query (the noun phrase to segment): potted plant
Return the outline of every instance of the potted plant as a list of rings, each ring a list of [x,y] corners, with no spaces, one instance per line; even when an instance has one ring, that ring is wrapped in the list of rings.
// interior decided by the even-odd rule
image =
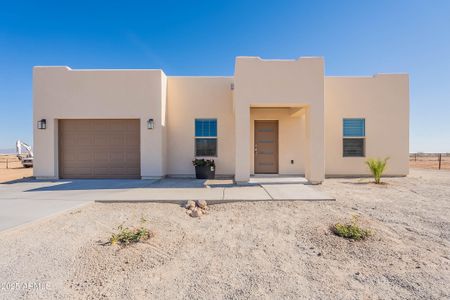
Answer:
[[[214,160],[196,159],[195,158],[192,162],[195,167],[196,174],[196,178],[199,179],[214,179],[215,177],[215,164]]]

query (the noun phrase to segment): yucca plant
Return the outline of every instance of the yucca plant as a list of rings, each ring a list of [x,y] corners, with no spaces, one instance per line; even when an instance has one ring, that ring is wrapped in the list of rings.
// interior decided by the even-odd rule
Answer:
[[[366,162],[368,166],[374,177],[376,185],[381,183],[381,177],[384,171],[387,164],[387,162],[389,158],[388,157],[384,159],[379,159],[369,158]]]

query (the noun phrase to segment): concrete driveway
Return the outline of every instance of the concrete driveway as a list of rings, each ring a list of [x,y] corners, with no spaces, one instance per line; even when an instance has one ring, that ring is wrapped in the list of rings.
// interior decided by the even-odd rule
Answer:
[[[0,184],[0,203],[2,208],[0,212],[0,230],[6,229],[51,216],[96,201],[105,202],[128,201],[126,202],[141,201],[155,202],[160,201],[178,203],[183,201],[201,199],[216,203],[232,201],[294,200],[314,201],[333,200],[334,199],[308,185],[305,179],[300,177],[280,177],[278,178],[252,178],[248,185],[237,186],[230,180],[212,180],[178,179],[170,178],[159,180],[93,180],[63,180],[47,181],[30,179],[26,180],[19,180]]]

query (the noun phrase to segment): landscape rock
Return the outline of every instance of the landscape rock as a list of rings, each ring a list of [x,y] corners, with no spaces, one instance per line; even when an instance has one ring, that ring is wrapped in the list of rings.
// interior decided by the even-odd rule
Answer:
[[[191,200],[187,201],[187,202],[185,206],[186,209],[191,210],[195,208],[196,207],[196,203],[192,200]]]
[[[203,209],[206,209],[207,207],[207,202],[204,200],[197,200],[197,206]]]
[[[191,217],[200,217],[202,215],[202,211],[199,209],[194,209],[190,214]]]

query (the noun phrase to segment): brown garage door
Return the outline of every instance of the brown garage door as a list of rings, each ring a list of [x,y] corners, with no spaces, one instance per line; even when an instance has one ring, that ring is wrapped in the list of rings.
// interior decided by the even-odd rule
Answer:
[[[112,120],[98,119],[77,119],[75,120],[59,120],[59,173],[61,178],[140,178],[140,124],[139,120],[134,120],[116,119]]]

